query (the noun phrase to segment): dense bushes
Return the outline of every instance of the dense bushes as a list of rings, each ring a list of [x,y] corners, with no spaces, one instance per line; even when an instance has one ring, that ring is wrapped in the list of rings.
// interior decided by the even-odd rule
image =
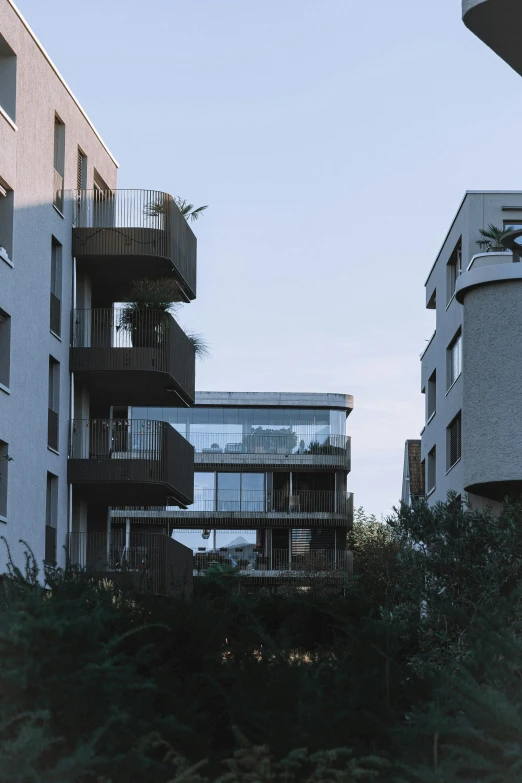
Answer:
[[[200,581],[193,601],[146,597],[96,581],[74,569],[47,574],[47,589],[40,588],[34,574],[13,573],[4,580],[0,606],[0,783],[95,781],[101,783],[235,781],[406,781],[514,781],[520,779],[522,723],[520,675],[522,668],[518,586],[522,560],[522,509],[508,504],[500,516],[463,510],[452,503],[429,509],[423,505],[396,513],[385,526],[359,512],[350,540],[356,569],[355,578],[337,593],[245,592],[239,576],[217,571]]]

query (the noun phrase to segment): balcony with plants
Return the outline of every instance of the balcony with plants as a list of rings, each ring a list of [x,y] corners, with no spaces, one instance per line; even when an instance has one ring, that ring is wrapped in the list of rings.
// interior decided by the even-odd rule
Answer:
[[[80,270],[88,272],[93,280],[104,285],[108,299],[121,302],[123,292],[130,279],[172,277],[179,285],[180,294],[186,302],[196,297],[196,268],[197,240],[187,222],[183,209],[183,201],[163,192],[151,190],[124,190],[95,189],[66,191],[66,198],[72,202],[73,216],[73,252]]]
[[[199,335],[186,334],[178,324],[175,316],[180,305],[178,284],[170,278],[152,280],[144,278],[133,282],[121,307],[72,310],[70,368],[96,399],[102,396],[118,405],[138,405],[146,401],[151,405],[190,405],[194,403],[195,389],[195,355],[204,353],[206,349]]]

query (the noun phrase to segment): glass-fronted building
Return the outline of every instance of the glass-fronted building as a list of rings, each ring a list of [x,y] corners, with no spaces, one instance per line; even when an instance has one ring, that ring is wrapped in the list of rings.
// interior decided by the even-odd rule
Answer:
[[[351,456],[350,440],[346,432],[347,417],[353,408],[353,399],[350,395],[327,394],[248,393],[198,392],[194,408],[131,408],[132,420],[168,422],[195,447],[194,503],[186,509],[174,504],[154,509],[114,509],[112,515],[112,527],[126,524],[137,530],[152,523],[164,526],[164,530],[193,549],[196,574],[215,562],[228,562],[239,566],[244,573],[256,577],[290,572],[313,562],[342,571],[347,567],[346,534],[352,523],[353,497],[347,487]]]

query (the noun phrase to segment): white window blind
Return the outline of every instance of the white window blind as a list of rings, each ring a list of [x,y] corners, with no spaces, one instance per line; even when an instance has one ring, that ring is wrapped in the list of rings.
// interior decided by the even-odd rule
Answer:
[[[462,335],[460,332],[452,342],[449,348],[449,368],[448,389],[457,379],[462,371]]]

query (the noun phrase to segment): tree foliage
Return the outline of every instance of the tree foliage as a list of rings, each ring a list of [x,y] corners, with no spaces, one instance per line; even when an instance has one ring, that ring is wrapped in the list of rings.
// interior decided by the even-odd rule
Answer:
[[[452,499],[446,504],[399,509],[384,523],[359,511],[348,541],[354,552],[355,576],[337,592],[245,590],[235,573],[221,570],[199,579],[193,600],[139,595],[71,567],[45,573],[45,587],[30,554],[24,575],[12,567],[0,591],[0,783],[95,781],[99,783],[236,783],[310,781],[315,783],[375,780],[387,783],[490,781],[520,781],[522,760],[521,615],[519,585],[522,562],[522,508],[507,502],[501,514],[463,509]]]

